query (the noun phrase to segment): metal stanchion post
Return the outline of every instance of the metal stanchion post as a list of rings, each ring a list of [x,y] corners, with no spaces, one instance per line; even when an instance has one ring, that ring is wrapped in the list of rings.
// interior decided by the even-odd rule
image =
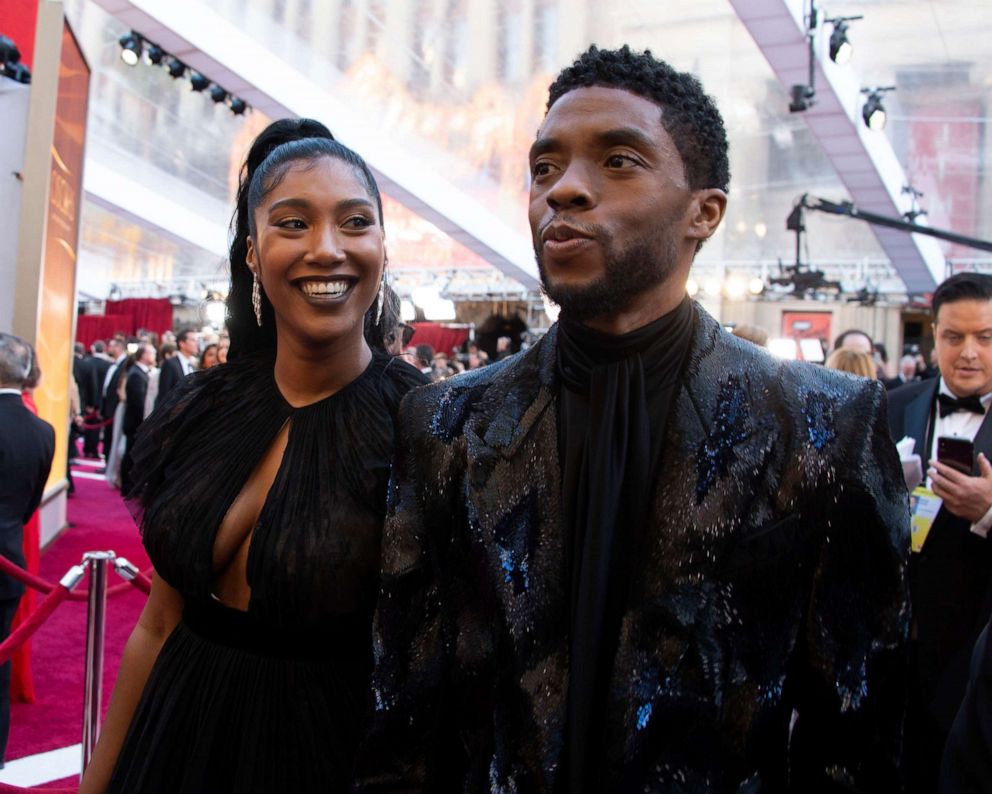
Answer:
[[[90,571],[85,658],[84,697],[82,737],[83,771],[88,766],[99,734],[102,692],[107,574],[108,562],[114,560],[115,554],[111,551],[101,552],[89,552],[84,555],[84,564],[89,564]]]

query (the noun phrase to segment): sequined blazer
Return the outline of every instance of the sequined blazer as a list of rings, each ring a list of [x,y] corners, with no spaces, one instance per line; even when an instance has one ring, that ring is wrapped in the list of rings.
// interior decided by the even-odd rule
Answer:
[[[727,333],[699,307],[682,385],[667,423],[649,524],[631,581],[630,605],[623,619],[609,696],[604,759],[611,791],[666,792],[816,791],[835,785],[844,790],[897,792],[908,619],[908,501],[897,456],[887,430],[882,384],[805,364],[781,362]],[[370,791],[559,792],[567,704],[569,592],[562,525],[557,423],[556,328],[530,350],[498,364],[417,390],[405,399],[383,546],[382,586],[375,631],[375,725],[359,765],[359,789]]]

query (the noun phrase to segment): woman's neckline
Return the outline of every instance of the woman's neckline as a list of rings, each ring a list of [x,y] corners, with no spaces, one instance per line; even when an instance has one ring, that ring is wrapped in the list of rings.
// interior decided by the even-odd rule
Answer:
[[[274,365],[269,371],[270,382],[279,400],[285,408],[292,412],[304,410],[315,407],[344,396],[358,384],[369,376],[376,364],[382,358],[373,348],[369,362],[363,370],[352,380],[337,390],[323,397],[299,406],[294,406],[283,394],[275,377]]]

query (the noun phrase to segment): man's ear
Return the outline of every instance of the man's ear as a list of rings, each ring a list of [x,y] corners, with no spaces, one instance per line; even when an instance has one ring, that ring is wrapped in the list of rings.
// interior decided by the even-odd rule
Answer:
[[[722,190],[713,188],[698,190],[693,193],[689,210],[687,236],[700,242],[707,240],[715,233],[725,214],[727,203],[727,194]]]

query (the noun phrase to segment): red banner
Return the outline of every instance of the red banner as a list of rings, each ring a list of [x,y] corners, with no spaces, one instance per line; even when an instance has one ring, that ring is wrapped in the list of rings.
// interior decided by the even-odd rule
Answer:
[[[33,59],[35,32],[38,9],[38,0],[3,0],[0,4],[0,34],[6,36],[14,41],[21,55],[21,62],[33,69]]]

